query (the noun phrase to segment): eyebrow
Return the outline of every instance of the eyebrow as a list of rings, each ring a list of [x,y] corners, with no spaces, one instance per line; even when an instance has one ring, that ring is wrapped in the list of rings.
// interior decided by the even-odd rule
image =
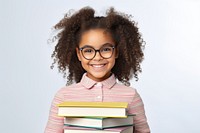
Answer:
[[[115,44],[107,43],[103,44],[100,48],[106,46],[115,46]],[[81,49],[86,47],[90,47],[95,48],[93,46],[89,45],[83,45],[85,46],[81,47]]]

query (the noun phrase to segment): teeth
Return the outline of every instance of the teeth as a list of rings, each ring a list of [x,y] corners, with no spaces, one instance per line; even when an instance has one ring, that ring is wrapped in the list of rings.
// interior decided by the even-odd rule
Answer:
[[[91,65],[94,67],[99,68],[105,66],[103,65]]]

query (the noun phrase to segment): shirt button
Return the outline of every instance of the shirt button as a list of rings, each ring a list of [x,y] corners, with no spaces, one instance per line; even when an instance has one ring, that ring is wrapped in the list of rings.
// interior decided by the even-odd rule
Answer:
[[[98,82],[98,84],[97,82],[95,86],[101,87],[102,85],[102,83]]]
[[[102,98],[100,97],[102,96],[97,96],[98,99]]]

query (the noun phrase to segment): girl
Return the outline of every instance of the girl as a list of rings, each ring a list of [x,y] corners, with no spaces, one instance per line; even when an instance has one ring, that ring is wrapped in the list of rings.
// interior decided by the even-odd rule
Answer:
[[[54,29],[60,29],[61,31],[57,34],[58,42],[52,55],[54,62],[53,64],[58,63],[58,70],[63,73],[65,78],[67,76],[67,86],[60,89],[54,97],[50,111],[49,118],[45,131],[45,133],[63,133],[63,118],[57,116],[58,107],[56,105],[65,101],[84,101],[115,102],[128,102],[129,104],[128,112],[132,114],[137,114],[134,118],[135,128],[135,133],[149,133],[150,131],[145,114],[144,107],[142,100],[136,89],[129,87],[129,81],[133,76],[138,80],[138,74],[141,70],[140,64],[143,59],[143,40],[134,21],[131,21],[129,16],[125,14],[117,12],[112,8],[108,10],[105,17],[101,16],[94,16],[95,12],[92,8],[86,7],[81,9],[77,12],[71,15],[66,15],[59,23],[55,25]],[[116,80],[120,81],[123,84],[119,84]]]

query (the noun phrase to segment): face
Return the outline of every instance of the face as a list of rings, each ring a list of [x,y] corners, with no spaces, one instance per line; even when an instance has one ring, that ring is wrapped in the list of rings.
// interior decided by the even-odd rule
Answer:
[[[110,49],[104,48],[108,46],[115,46],[114,40],[112,38],[110,33],[105,31],[104,29],[92,29],[82,33],[82,34],[79,45],[79,48],[93,48],[96,50],[100,50],[100,51],[96,52],[96,55],[91,59],[86,59],[83,55],[83,49],[82,52],[77,47],[76,52],[80,62],[81,61],[82,66],[87,72],[87,76],[92,79],[99,82],[104,80],[108,78],[111,74],[111,70],[115,64],[115,60],[117,56],[115,47],[113,50],[113,53],[111,57],[107,58],[103,58],[101,55],[104,55]],[[91,50],[87,50],[86,53],[86,54],[91,52]],[[102,53],[100,56],[100,52]]]

